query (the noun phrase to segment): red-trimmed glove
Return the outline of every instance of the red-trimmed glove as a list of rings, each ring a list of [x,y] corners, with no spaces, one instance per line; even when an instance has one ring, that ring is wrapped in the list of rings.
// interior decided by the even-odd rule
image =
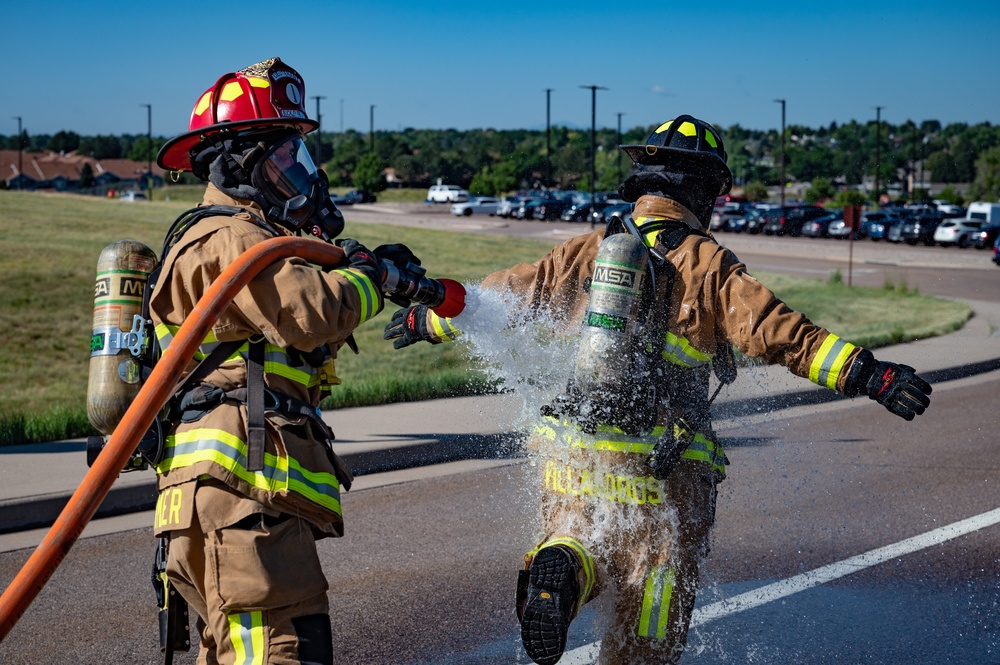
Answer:
[[[441,343],[441,339],[434,335],[428,320],[429,308],[424,305],[416,305],[408,308],[400,309],[394,313],[390,322],[384,329],[384,340],[394,339],[393,349],[400,349],[420,341],[425,341],[435,344]]]
[[[916,374],[915,370],[911,366],[876,360],[870,351],[864,349],[854,361],[849,372],[844,391],[849,397],[864,393],[883,406],[892,413],[909,421],[917,415],[923,414],[930,402],[931,385]]]

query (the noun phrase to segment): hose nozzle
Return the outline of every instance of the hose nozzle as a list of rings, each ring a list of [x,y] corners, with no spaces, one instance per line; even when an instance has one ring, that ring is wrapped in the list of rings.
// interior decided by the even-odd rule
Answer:
[[[437,280],[427,277],[425,269],[410,262],[402,269],[391,261],[383,259],[381,263],[382,273],[382,291],[389,296],[399,295],[413,302],[428,306],[440,317],[454,317],[461,313],[465,306],[465,289],[460,283],[449,279]]]

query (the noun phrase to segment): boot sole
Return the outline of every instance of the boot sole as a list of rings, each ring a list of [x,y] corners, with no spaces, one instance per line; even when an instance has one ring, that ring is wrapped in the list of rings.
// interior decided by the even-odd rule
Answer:
[[[554,665],[561,657],[565,649],[572,608],[576,601],[574,590],[575,574],[569,553],[556,546],[540,550],[531,565],[527,601],[522,615],[521,630],[522,641],[526,652],[537,665]]]

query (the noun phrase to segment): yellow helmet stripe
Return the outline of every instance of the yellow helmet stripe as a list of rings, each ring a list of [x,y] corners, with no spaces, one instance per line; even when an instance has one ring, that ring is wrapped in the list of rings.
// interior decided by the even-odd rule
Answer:
[[[195,115],[200,116],[204,114],[209,109],[211,102],[212,91],[211,90],[204,93],[197,103],[194,111]]]
[[[684,121],[677,130],[677,132],[689,137],[693,137],[697,135],[697,127],[692,123]],[[654,133],[661,133],[668,130],[673,125],[673,120],[663,123]]]
[[[229,82],[224,85],[219,97],[221,101],[229,102],[239,98],[243,94],[243,90],[239,82],[234,80]]]

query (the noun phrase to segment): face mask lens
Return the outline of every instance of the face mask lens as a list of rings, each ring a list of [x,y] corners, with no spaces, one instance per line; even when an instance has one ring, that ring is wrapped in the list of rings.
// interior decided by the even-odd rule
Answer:
[[[292,198],[299,195],[309,195],[313,184],[319,176],[316,168],[301,136],[295,136],[275,146],[263,161],[263,171],[267,180],[274,188],[276,192],[285,198]]]

